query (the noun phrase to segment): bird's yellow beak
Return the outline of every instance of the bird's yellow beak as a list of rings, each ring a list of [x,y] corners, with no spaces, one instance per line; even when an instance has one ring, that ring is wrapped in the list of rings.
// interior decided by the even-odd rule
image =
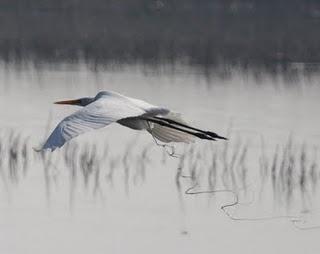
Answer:
[[[69,105],[79,105],[81,100],[79,99],[75,99],[77,100],[67,100],[54,102],[54,104],[58,104]]]

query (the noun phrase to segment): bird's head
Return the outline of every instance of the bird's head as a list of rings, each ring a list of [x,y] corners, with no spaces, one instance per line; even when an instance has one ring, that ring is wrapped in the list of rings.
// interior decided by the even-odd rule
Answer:
[[[94,98],[88,97],[84,97],[82,98],[71,100],[67,100],[54,102],[54,104],[67,105],[75,105],[84,107],[85,106],[89,104],[94,101]]]

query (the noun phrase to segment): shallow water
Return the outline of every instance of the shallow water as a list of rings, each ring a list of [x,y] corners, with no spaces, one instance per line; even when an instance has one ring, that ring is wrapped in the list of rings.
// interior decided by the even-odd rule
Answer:
[[[128,253],[211,253],[215,251],[226,253],[319,253],[319,248],[316,239],[320,217],[318,213],[318,154],[320,121],[317,115],[320,104],[318,97],[320,90],[317,76],[309,77],[297,75],[291,81],[280,76],[256,75],[230,69],[229,78],[222,78],[218,75],[205,76],[193,69],[179,68],[174,70],[145,68],[140,66],[104,69],[92,72],[85,65],[52,67],[48,66],[25,66],[19,69],[3,65],[0,69],[1,144],[0,241],[0,253]],[[101,90],[112,90],[159,105],[163,105],[181,113],[190,124],[228,136],[230,140],[212,143],[201,141],[189,146],[175,145],[175,151],[179,158],[169,156],[170,149],[157,146],[149,134],[130,130],[115,124],[98,131],[87,133],[59,151],[42,155],[33,151],[63,117],[75,111],[73,107],[52,105],[52,101],[94,95]],[[223,211],[220,207],[233,203],[236,198],[240,202]],[[198,191],[209,192],[213,190],[224,190],[224,192],[192,194]]]

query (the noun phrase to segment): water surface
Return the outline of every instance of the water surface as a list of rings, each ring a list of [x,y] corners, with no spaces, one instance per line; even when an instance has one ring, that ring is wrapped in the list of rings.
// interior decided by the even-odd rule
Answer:
[[[229,71],[227,78],[220,75],[206,75],[194,69],[180,67],[174,70],[159,67],[155,69],[138,66],[108,68],[92,71],[82,64],[51,67],[28,65],[18,68],[2,64],[0,70],[1,168],[0,221],[0,253],[123,253],[127,252],[140,253],[211,253],[215,251],[225,253],[318,253],[319,249],[316,240],[319,230],[300,230],[319,226],[318,204],[318,153],[320,121],[317,115],[320,104],[318,97],[320,90],[317,76],[296,75],[291,80],[281,75],[272,76],[265,74],[258,75],[233,69]],[[38,147],[48,134],[63,117],[75,111],[74,107],[52,105],[55,100],[91,96],[102,90],[112,90],[181,112],[186,120],[195,126],[214,131],[230,138],[228,142],[221,141],[213,143],[198,141],[190,146],[175,145],[176,158],[168,155],[171,150],[156,145],[149,134],[130,130],[116,124],[77,138],[64,148],[53,153],[42,155],[33,151],[32,147]],[[227,208],[227,215],[220,207],[233,203],[236,197],[242,203]],[[229,190],[219,193],[186,194],[187,189],[191,193],[199,191]]]

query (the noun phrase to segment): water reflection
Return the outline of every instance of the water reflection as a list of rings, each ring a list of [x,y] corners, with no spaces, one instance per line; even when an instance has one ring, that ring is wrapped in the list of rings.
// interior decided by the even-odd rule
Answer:
[[[164,167],[171,167],[176,168],[175,182],[179,197],[182,206],[188,190],[206,193],[222,190],[231,191],[244,200],[254,197],[253,202],[270,203],[272,207],[285,208],[289,213],[292,209],[303,211],[311,211],[314,207],[314,201],[318,194],[318,186],[320,174],[318,164],[318,148],[304,143],[296,143],[292,137],[286,143],[279,143],[274,147],[262,141],[259,147],[254,146],[249,140],[230,135],[230,141],[216,147],[213,143],[206,143],[184,147],[183,151],[175,158],[169,153],[165,153],[162,158],[149,156],[150,149],[168,149],[164,147],[160,147],[153,143],[141,144],[137,145],[138,139],[137,137],[127,143],[124,152],[115,156],[109,155],[109,150],[112,145],[104,141],[102,146],[94,143],[80,143],[72,142],[59,152],[36,152],[32,150],[29,138],[18,132],[11,130],[1,132],[0,149],[1,162],[0,167],[2,185],[6,190],[8,194],[23,181],[30,181],[28,176],[32,171],[42,168],[44,177],[43,179],[47,201],[49,205],[53,195],[52,188],[59,188],[59,181],[63,181],[63,172],[68,172],[69,184],[69,204],[72,209],[80,189],[102,200],[111,187],[123,186],[125,194],[130,196],[130,189],[144,184],[150,167],[155,167],[160,170]],[[175,162],[167,164],[167,159],[171,159]],[[208,201],[213,201],[209,194]]]
[[[113,66],[92,71],[85,65],[26,65],[18,69],[11,65],[0,65],[0,111],[1,124],[0,137],[0,222],[5,231],[3,244],[12,243],[8,249],[30,246],[30,240],[15,244],[18,233],[42,238],[47,231],[55,235],[38,247],[46,251],[50,245],[55,252],[69,252],[59,243],[68,240],[77,253],[94,251],[96,246],[104,250],[123,242],[123,236],[127,236],[125,250],[131,241],[132,248],[142,241],[143,248],[158,239],[160,252],[182,252],[180,245],[194,252],[212,253],[217,248],[224,251],[226,247],[232,248],[231,254],[255,243],[258,252],[272,253],[282,245],[283,253],[299,253],[299,247],[316,246],[309,234],[297,234],[292,225],[304,229],[317,228],[319,188],[319,121],[318,116],[319,100],[318,76],[309,76],[302,72],[288,79],[280,73],[273,75],[263,73],[243,72],[239,69],[229,69],[227,77],[210,71],[210,78],[197,69],[183,66],[154,68],[149,66]],[[193,126],[217,132],[229,137],[229,141],[210,143],[199,141],[190,146],[174,145],[175,149],[156,145],[150,135],[146,135],[112,125],[105,129],[80,136],[60,150],[50,153],[37,153],[32,149],[42,143],[58,122],[77,109],[70,107],[59,107],[52,105],[53,101],[97,94],[100,90],[112,90],[159,105],[163,105],[183,114],[184,118]],[[173,250],[163,250],[164,242],[174,242]]]

